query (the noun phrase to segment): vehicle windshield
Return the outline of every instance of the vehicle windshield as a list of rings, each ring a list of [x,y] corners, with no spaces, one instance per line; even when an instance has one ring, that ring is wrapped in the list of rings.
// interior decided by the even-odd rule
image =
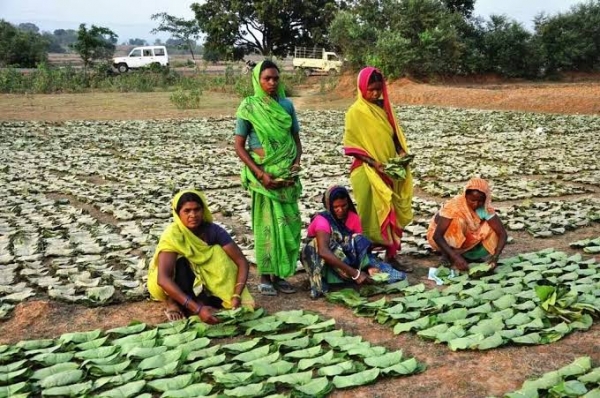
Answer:
[[[141,55],[141,49],[134,49],[129,55],[129,57],[140,57]]]

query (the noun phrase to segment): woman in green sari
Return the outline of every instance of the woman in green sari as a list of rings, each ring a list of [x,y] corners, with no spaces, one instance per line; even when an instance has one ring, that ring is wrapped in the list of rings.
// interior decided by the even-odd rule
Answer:
[[[244,99],[237,111],[237,122],[235,136],[235,151],[244,164],[241,176],[243,186],[250,191],[252,198],[252,225],[255,241],[256,262],[261,279],[258,290],[265,295],[276,295],[278,290],[284,293],[294,293],[295,289],[284,278],[292,276],[295,272],[299,254],[301,231],[301,220],[298,205],[298,200],[302,189],[298,176],[302,150],[299,134],[299,128],[293,104],[285,96],[283,87],[279,82],[279,69],[273,62],[266,60],[255,66],[252,75],[254,95]]]

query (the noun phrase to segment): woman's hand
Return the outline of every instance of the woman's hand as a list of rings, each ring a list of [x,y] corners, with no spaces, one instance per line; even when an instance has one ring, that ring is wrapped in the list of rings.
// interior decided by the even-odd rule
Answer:
[[[378,173],[385,175],[385,166],[384,164],[379,162],[375,162],[373,166]]]
[[[369,276],[369,273],[367,272],[358,271],[358,278],[354,280],[358,285],[369,285],[374,282],[373,281]]]
[[[216,309],[212,307],[205,305],[203,305],[200,310],[198,314],[199,318],[204,322],[208,324],[215,324],[219,323],[219,319],[214,316]]]
[[[267,173],[263,172],[259,180],[264,187],[268,189],[276,189],[280,187],[280,184],[277,182],[275,180],[272,176]]]
[[[380,270],[378,268],[374,267],[369,267],[367,271],[370,276],[372,276],[378,273],[380,273]]]
[[[241,298],[236,296],[232,298],[231,301],[232,308],[235,309],[239,308],[241,305]]]
[[[466,260],[460,255],[456,255],[452,260],[452,265],[456,268],[461,271],[468,271],[468,264]]]

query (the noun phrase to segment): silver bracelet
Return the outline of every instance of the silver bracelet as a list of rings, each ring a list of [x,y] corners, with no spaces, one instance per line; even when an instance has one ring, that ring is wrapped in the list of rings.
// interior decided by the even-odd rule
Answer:
[[[356,277],[351,277],[352,280],[358,280],[361,274],[361,272],[362,271],[358,270]]]

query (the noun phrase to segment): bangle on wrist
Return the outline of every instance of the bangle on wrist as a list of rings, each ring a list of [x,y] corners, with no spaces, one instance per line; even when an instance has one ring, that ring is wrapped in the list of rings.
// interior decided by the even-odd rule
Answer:
[[[242,285],[246,284],[245,283],[239,282],[235,284],[235,287]]]
[[[183,304],[183,307],[187,309],[187,305],[189,302],[191,298],[188,296],[187,296]]]
[[[198,315],[199,315],[204,305],[203,305],[199,303],[198,302],[199,307],[198,309],[195,313]]]
[[[241,299],[241,295],[239,294],[234,294],[233,293],[232,298],[236,298]]]
[[[351,277],[352,280],[358,280],[361,274],[361,272],[362,271],[358,270],[357,271],[356,277]]]

